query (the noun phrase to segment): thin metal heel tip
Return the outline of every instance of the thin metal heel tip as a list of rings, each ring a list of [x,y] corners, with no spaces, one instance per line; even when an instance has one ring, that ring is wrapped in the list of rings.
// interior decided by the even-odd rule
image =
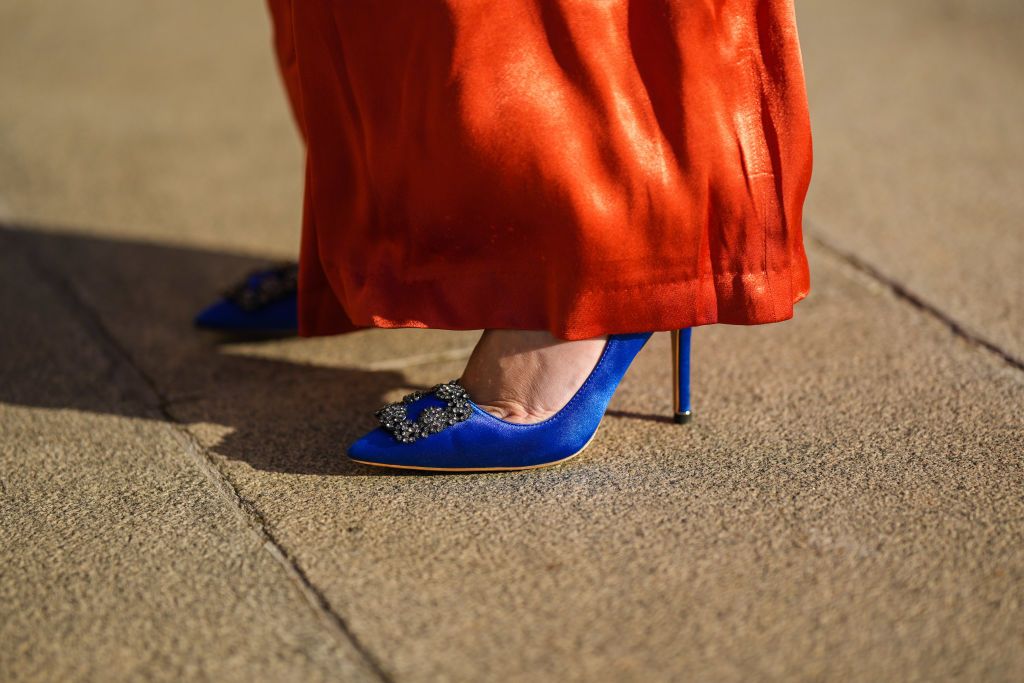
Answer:
[[[674,422],[677,424],[686,424],[690,422],[692,418],[692,413],[689,411],[682,413],[674,413]]]

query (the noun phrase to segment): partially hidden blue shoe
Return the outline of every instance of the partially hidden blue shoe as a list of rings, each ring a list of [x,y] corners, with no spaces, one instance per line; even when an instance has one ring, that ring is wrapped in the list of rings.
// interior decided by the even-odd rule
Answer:
[[[360,464],[405,469],[468,472],[532,469],[561,463],[582,452],[594,437],[612,396],[635,356],[647,342],[652,333],[610,335],[595,367],[568,403],[552,416],[538,423],[522,424],[507,422],[481,409],[455,379],[424,392],[413,392],[398,402],[387,404],[375,413],[381,425],[355,442],[348,450],[349,457]],[[691,329],[672,331],[674,418],[677,423],[687,423],[691,416],[689,386]]]
[[[274,334],[296,333],[298,328],[297,313],[297,284],[298,266],[292,262],[267,269],[254,271],[223,294],[221,298],[200,312],[194,320],[195,326],[204,329],[235,333]]]

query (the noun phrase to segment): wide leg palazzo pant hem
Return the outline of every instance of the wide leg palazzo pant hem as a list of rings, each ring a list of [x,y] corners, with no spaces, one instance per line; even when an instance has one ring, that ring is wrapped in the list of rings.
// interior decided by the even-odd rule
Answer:
[[[755,286],[771,288],[769,275],[752,276],[748,274],[720,277],[718,281],[700,280],[646,284],[634,289],[584,294],[564,313],[549,311],[540,303],[511,296],[500,301],[486,299],[466,300],[462,290],[445,292],[429,287],[423,289],[421,297],[411,296],[398,311],[378,308],[355,321],[337,304],[336,296],[327,284],[306,286],[303,312],[304,336],[334,335],[366,328],[416,328],[460,330],[497,329],[547,330],[557,337],[568,340],[585,339],[607,334],[671,330],[717,323],[744,325],[780,322],[793,317],[793,305],[807,295],[807,288],[795,292],[788,280],[788,273],[777,274],[774,290],[781,296],[759,299],[764,308],[756,318],[751,315],[750,298],[743,288],[746,283],[757,281]],[[495,283],[492,278],[485,278],[475,286],[485,292],[495,288],[522,289],[521,283]],[[442,302],[458,296],[457,315],[446,309]]]
[[[800,221],[811,168],[811,142],[802,67],[791,0],[622,0],[602,4],[572,0],[392,0],[377,3],[271,0],[283,73],[309,147],[300,270],[300,335],[313,336],[373,327],[545,329],[566,340],[616,333],[665,330],[715,323],[758,324],[787,320],[810,287]]]

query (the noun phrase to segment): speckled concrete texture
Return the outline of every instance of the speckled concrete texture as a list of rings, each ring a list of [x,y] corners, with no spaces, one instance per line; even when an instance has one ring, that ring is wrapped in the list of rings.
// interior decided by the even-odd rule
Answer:
[[[335,338],[243,340],[196,333],[189,326],[193,312],[241,272],[295,252],[302,158],[273,70],[266,17],[250,3],[13,1],[0,9],[0,474],[0,680],[752,681],[1017,681],[1024,678],[1024,372],[1019,364],[1021,207],[1016,199],[1019,93],[999,86],[1019,79],[1021,8],[1010,2],[814,3],[799,7],[818,149],[808,228],[813,290],[792,321],[768,327],[703,327],[695,332],[695,423],[672,424],[668,334],[656,335],[623,381],[597,439],[578,459],[548,470],[467,476],[396,473],[355,466],[342,457],[346,444],[373,424],[373,409],[409,390],[457,376],[477,333],[378,329]]]
[[[0,168],[0,198],[9,213],[43,227],[87,234],[125,237],[168,245],[203,246],[262,257],[291,257],[297,248],[303,173],[302,150],[278,80],[269,34],[269,21],[262,3],[243,0],[164,2],[157,0],[6,0],[0,4]]]
[[[27,254],[0,234],[0,303],[5,329],[0,338],[0,577],[0,681],[270,680],[376,680],[364,657],[324,614],[313,595],[256,524],[244,514],[187,433],[163,420],[155,400],[136,372],[104,338],[60,282],[41,277]]]
[[[1016,0],[869,0],[858,2],[806,2],[797,9],[808,79],[815,139],[815,175],[807,209],[815,236],[905,288],[976,337],[994,345],[1024,364],[1024,191],[1024,4]]]

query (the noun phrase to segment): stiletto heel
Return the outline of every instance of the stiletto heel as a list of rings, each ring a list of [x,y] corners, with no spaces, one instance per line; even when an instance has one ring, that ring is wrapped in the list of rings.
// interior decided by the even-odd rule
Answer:
[[[691,328],[685,328],[671,331],[673,371],[673,395],[674,421],[679,424],[689,423],[692,417],[690,391],[690,380]]]

